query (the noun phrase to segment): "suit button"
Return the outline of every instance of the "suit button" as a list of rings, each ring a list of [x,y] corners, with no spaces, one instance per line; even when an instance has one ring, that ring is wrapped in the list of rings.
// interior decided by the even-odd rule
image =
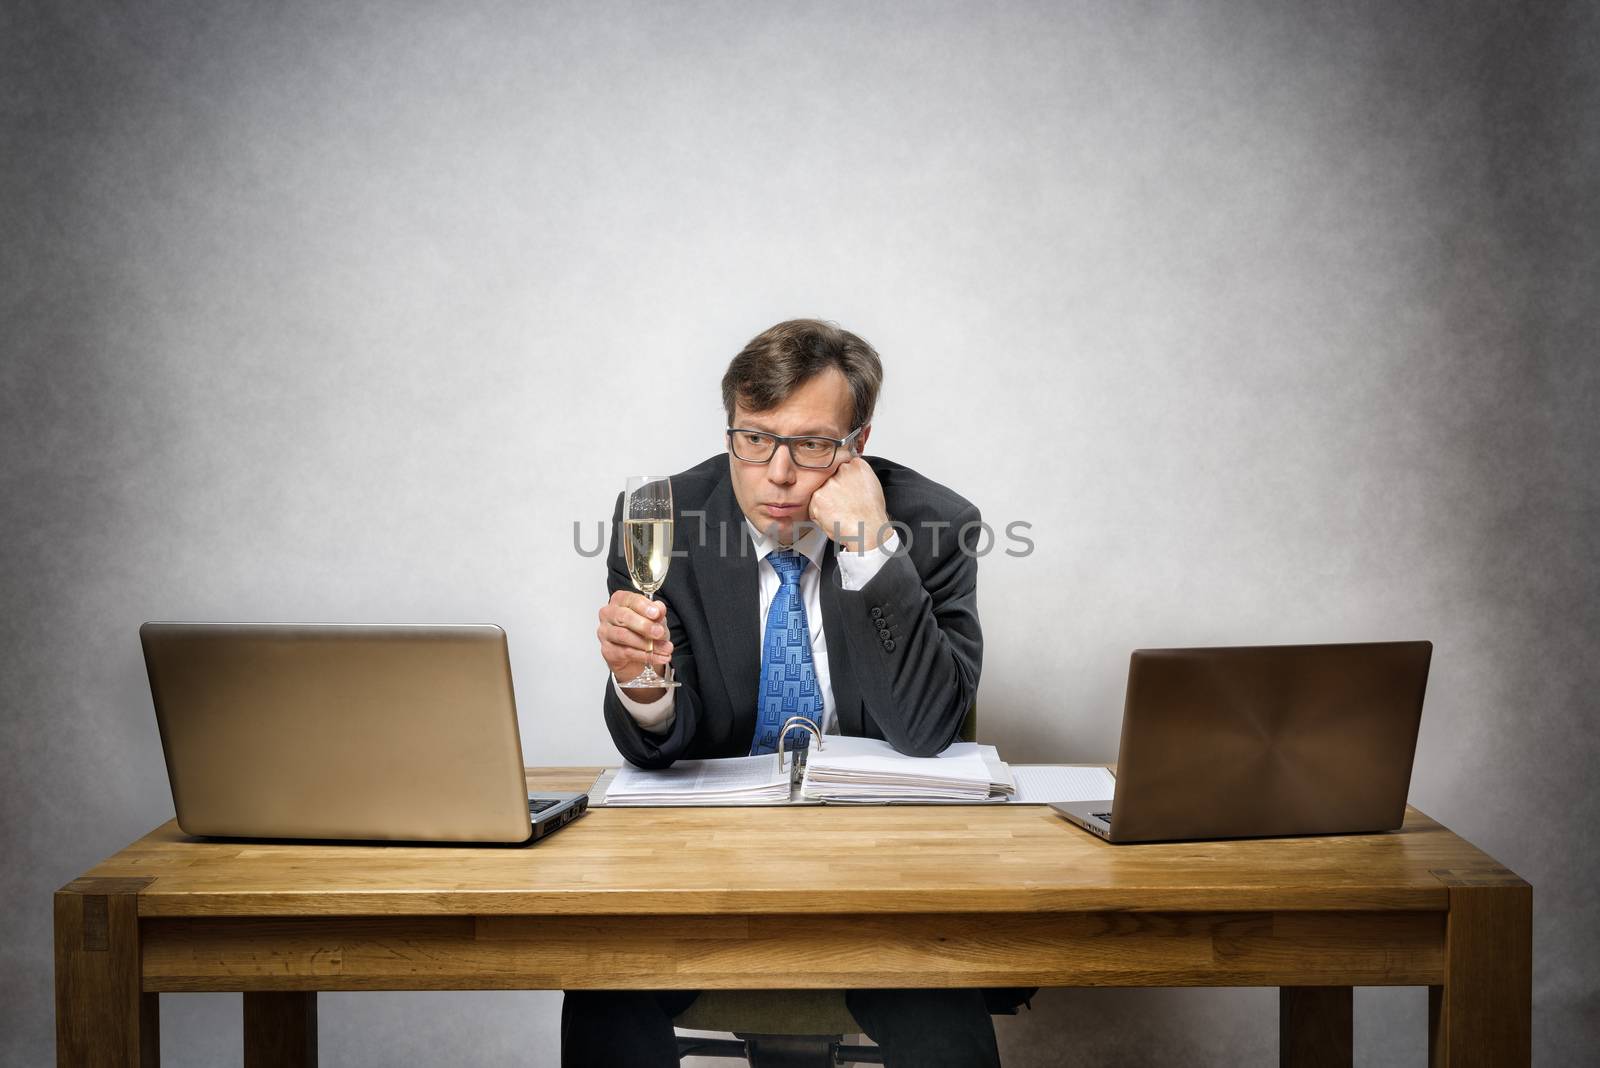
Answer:
[[[878,618],[874,620],[875,627],[880,631],[885,631],[888,629],[888,625],[887,621],[881,618]]]
[[[881,607],[873,606],[870,610],[870,616],[875,620],[881,619],[883,613]]]
[[[895,642],[892,638],[884,640],[883,647],[887,652],[893,652],[895,648]]]

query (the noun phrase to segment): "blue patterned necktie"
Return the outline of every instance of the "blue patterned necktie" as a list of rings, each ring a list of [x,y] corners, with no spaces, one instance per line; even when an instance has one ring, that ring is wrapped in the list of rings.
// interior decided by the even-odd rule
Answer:
[[[799,579],[809,560],[791,550],[771,552],[767,557],[782,583],[770,606],[763,639],[756,728],[750,754],[776,753],[779,728],[792,716],[805,716],[821,730],[823,705],[814,667],[810,637]],[[804,747],[810,736],[804,729],[791,728],[785,750]]]

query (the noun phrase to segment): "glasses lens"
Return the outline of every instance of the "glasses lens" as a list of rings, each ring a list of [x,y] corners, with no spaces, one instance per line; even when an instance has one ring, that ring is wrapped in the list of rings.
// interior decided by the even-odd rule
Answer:
[[[742,460],[750,462],[766,462],[775,452],[775,440],[768,435],[744,431],[734,431],[730,433],[734,455]]]
[[[831,464],[835,454],[836,444],[832,439],[822,438],[804,438],[792,442],[792,455],[799,466],[811,468],[825,468]]]

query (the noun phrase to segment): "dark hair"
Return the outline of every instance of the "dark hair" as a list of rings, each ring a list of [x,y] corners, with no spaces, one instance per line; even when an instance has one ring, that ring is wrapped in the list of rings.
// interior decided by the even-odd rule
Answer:
[[[753,338],[731,362],[722,380],[722,395],[729,422],[733,422],[736,403],[741,403],[752,412],[766,412],[776,407],[805,382],[829,368],[837,368],[845,376],[854,401],[850,431],[866,424],[871,419],[882,380],[882,367],[876,351],[862,339],[832,323],[810,319],[796,319],[777,324]]]

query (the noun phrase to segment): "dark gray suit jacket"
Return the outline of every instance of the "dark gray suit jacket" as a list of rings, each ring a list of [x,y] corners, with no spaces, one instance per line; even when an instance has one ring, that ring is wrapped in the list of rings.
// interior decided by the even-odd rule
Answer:
[[[976,600],[978,526],[961,529],[980,520],[977,508],[954,492],[892,461],[866,458],[882,483],[889,515],[900,527],[903,554],[889,560],[861,591],[843,591],[833,541],[828,543],[820,577],[820,595],[832,693],[842,734],[881,738],[909,755],[931,755],[955,740],[975,697],[981,668],[982,642]],[[604,702],[605,719],[620,753],[637,766],[659,769],[678,759],[747,755],[755,729],[760,651],[757,559],[733,492],[727,454],[713,457],[672,478],[676,519],[673,560],[659,597],[667,603],[677,688],[674,725],[664,736],[643,731],[624,708],[607,678]],[[608,590],[632,589],[621,549],[619,495],[608,556]]]

